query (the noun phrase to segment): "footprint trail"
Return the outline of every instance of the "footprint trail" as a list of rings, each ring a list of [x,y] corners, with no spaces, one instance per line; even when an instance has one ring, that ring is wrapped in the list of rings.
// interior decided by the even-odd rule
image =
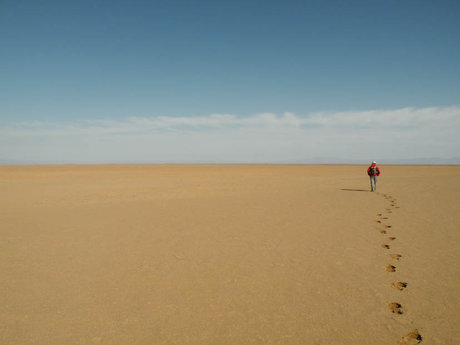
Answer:
[[[398,238],[393,234],[395,231],[390,222],[391,216],[395,209],[399,209],[397,201],[394,197],[388,194],[384,194],[383,196],[390,205],[384,211],[376,214],[377,229],[383,236],[389,232],[391,236],[386,237],[386,240],[390,241],[394,241]],[[414,330],[401,337],[401,338],[397,345],[415,345],[422,342],[422,337],[418,330]],[[388,307],[390,312],[397,315],[404,315],[406,311],[399,302],[389,302]],[[401,292],[405,291],[408,286],[408,283],[404,281],[396,281],[391,284],[392,288]],[[385,272],[393,273],[397,271],[397,265],[388,263],[385,268]],[[400,261],[403,255],[396,253],[387,254],[388,258],[395,261]],[[386,243],[381,243],[381,249],[390,250],[391,246]],[[383,194],[376,193],[379,195]]]

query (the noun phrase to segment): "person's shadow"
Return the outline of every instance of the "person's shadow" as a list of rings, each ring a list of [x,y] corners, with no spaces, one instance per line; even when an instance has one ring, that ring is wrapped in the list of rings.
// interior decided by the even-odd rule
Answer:
[[[369,190],[359,189],[340,189],[343,191],[359,192],[369,192]]]

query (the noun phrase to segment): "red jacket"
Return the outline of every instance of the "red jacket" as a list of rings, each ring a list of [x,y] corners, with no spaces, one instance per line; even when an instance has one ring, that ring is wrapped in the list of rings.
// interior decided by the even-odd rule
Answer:
[[[377,165],[376,164],[372,164],[371,166],[370,165],[367,171],[367,174],[370,176],[378,176],[380,175],[380,171]],[[371,173],[371,167],[374,167],[376,168],[376,173],[372,174]]]

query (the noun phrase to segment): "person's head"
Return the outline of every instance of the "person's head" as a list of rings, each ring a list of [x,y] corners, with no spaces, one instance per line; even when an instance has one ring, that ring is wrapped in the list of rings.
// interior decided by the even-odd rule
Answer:
[[[376,165],[376,161],[373,161],[372,164],[375,165]]]

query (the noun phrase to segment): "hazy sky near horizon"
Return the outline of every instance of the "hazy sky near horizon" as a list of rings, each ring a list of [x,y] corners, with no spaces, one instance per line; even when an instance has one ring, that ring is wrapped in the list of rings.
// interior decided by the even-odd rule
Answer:
[[[460,1],[241,1],[85,1],[4,1],[0,3],[0,162],[36,163],[177,162],[287,162],[310,161],[323,157],[345,161],[383,159],[387,161],[436,157],[446,159],[460,156],[460,9]]]

